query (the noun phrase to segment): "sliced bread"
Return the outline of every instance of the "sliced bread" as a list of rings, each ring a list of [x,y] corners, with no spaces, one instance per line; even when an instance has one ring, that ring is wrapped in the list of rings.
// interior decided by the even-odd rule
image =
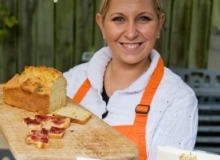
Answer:
[[[67,102],[66,106],[60,108],[55,110],[55,111],[51,113],[57,116],[66,117],[67,117],[71,119],[71,122],[75,123],[84,124],[91,119],[92,115],[92,113],[87,110],[80,105],[74,102],[72,101],[74,100],[68,99]]]

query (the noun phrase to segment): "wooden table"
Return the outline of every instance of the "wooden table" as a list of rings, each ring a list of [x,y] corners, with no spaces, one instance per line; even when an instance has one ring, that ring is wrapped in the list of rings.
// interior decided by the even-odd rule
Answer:
[[[3,95],[2,91],[3,85],[0,85],[0,127],[3,133],[7,140],[11,151],[16,160],[63,160],[74,160],[78,157],[83,157],[100,159],[109,160],[134,160],[138,159],[139,152],[137,146],[132,142],[103,121],[94,115],[92,117],[85,125],[81,125],[73,123],[71,123],[71,126],[67,129],[63,138],[59,140],[49,140],[50,147],[47,149],[39,149],[33,146],[26,144],[24,140],[25,136],[29,130],[27,126],[21,122],[24,117],[31,117],[35,115],[35,113],[26,111],[15,107],[12,107],[4,103],[3,99]],[[73,104],[71,105],[77,105],[83,107],[78,104]]]

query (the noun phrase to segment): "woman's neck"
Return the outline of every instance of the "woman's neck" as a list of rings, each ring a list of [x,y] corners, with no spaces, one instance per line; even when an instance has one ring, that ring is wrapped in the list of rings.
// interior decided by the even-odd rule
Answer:
[[[140,63],[132,65],[117,63],[114,59],[110,61],[110,62],[107,67],[104,80],[106,92],[109,97],[117,90],[122,90],[128,87],[142,75],[146,72],[150,65],[150,60],[148,57],[147,59],[143,61]]]

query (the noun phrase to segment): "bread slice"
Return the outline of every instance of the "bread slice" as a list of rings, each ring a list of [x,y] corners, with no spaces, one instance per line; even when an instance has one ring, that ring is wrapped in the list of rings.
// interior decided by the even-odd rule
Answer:
[[[49,138],[54,139],[61,139],[63,137],[65,130],[65,128],[60,128],[52,126],[49,130],[48,135]]]
[[[50,128],[52,126],[59,128],[63,128],[65,129],[69,127],[71,120],[70,122],[70,118],[66,117],[58,117],[51,114],[47,115],[35,115],[35,119],[40,122],[41,122],[42,125],[45,126],[43,125],[47,126],[45,125],[50,126],[46,128]]]
[[[71,122],[71,119],[67,117],[55,117],[57,118],[50,121],[52,122],[50,122],[53,127],[60,128],[64,128],[65,129],[69,127]]]
[[[23,123],[25,123],[28,127],[30,129],[34,130],[38,130],[44,128],[48,130],[53,127],[66,129],[67,128],[69,127],[71,122],[70,118],[66,117],[58,117],[51,114],[49,115],[40,115],[38,114],[33,117],[29,117],[23,118]]]
[[[49,139],[62,139],[63,135],[64,137],[65,129],[68,128],[70,125],[70,118],[66,117],[58,117],[52,114],[42,115],[38,114],[33,117],[29,117],[23,118],[23,123],[25,123],[28,127],[30,130],[27,134],[25,138],[25,140],[26,144],[33,145],[41,149],[48,148],[49,148]]]
[[[57,109],[53,112],[51,113],[57,116],[63,117],[67,117],[71,119],[71,122],[75,123],[84,124],[91,119],[92,115],[92,113],[88,111],[88,110],[84,108],[80,105],[73,102],[74,101],[68,98],[67,103],[67,105],[63,107]]]
[[[41,130],[31,130],[26,136],[25,140],[26,144],[31,145],[32,145],[38,148],[43,149],[49,148],[49,144],[48,131],[46,129],[42,128]]]
[[[66,106],[66,89],[67,83],[62,73],[55,69],[51,67],[41,66],[36,67],[32,66],[26,66],[24,71],[20,74],[21,75],[17,74],[4,85],[3,90],[3,96],[5,103],[9,104],[9,105],[33,112],[37,112],[41,114],[47,114],[62,106]]]
[[[27,117],[23,119],[23,123],[25,123],[28,127],[29,128],[33,130],[37,130],[42,128],[42,123],[36,119],[32,117]]]
[[[59,128],[52,126],[51,127],[51,128],[47,130],[48,129],[43,128],[35,130],[30,130],[32,131],[28,132],[25,138],[25,140],[26,144],[31,145],[32,145],[38,148],[43,149],[49,148],[49,139],[62,139],[63,136],[65,132],[65,128]]]

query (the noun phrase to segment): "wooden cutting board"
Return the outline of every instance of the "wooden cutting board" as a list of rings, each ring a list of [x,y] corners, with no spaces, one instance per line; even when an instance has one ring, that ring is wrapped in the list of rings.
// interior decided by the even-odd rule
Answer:
[[[4,136],[8,142],[10,149],[16,160],[71,160],[76,160],[80,157],[101,159],[106,160],[134,160],[138,159],[139,152],[137,146],[131,141],[118,132],[113,128],[100,119],[94,115],[92,117],[86,124],[80,125],[75,123],[71,123],[70,127],[67,129],[63,138],[59,140],[54,140],[50,139],[49,142],[50,147],[47,149],[39,149],[33,146],[26,144],[24,139],[26,134],[29,130],[27,126],[21,120],[26,117],[33,117],[36,113],[31,112],[27,111],[14,107],[12,107],[4,103],[3,98],[3,94],[2,90],[3,86],[1,83],[0,88],[0,127]],[[78,106],[83,107],[77,104],[73,104]]]

